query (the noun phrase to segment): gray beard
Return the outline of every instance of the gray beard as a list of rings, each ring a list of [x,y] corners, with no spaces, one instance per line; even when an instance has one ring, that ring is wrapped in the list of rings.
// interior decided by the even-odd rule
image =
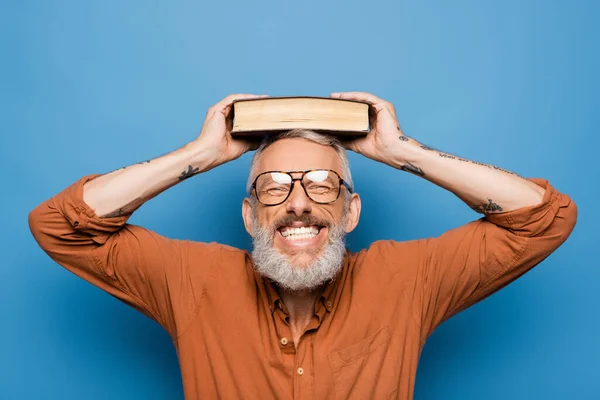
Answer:
[[[346,234],[344,230],[345,218],[340,223],[329,226],[328,241],[318,258],[306,267],[295,266],[288,258],[273,247],[273,241],[274,231],[260,227],[254,216],[253,221],[253,228],[254,232],[252,258],[255,270],[260,274],[276,282],[280,287],[290,290],[313,289],[318,287],[334,278],[342,268],[346,251],[345,240]]]

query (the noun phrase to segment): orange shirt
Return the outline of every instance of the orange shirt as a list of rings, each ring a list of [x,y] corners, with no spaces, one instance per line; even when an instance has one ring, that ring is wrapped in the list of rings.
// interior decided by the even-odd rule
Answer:
[[[82,201],[83,184],[95,176],[87,176],[38,207],[30,213],[30,229],[41,247],[62,266],[154,319],[169,332],[176,348],[181,368],[185,397],[192,399],[412,399],[418,360],[426,339],[441,322],[503,287],[535,266],[566,240],[576,223],[577,209],[569,197],[558,192],[543,179],[531,179],[546,190],[542,203],[510,212],[491,214],[436,237],[405,242],[379,241],[362,251],[347,254],[342,272],[327,287],[315,305],[314,315],[295,349],[285,307],[273,285],[254,272],[248,252],[222,245],[168,239],[138,226],[126,224],[127,217],[100,218]]]

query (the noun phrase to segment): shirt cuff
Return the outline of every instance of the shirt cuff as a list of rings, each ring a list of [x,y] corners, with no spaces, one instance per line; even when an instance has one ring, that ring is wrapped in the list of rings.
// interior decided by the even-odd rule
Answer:
[[[101,175],[99,174],[93,174],[84,177],[74,183],[52,199],[53,206],[56,207],[72,226],[74,230],[87,233],[93,236],[103,236],[118,231],[126,222],[131,214],[127,214],[119,217],[103,218],[97,216],[95,212],[83,199],[83,188],[85,183]]]
[[[566,195],[562,194],[553,188],[547,180],[538,178],[529,178],[528,180],[545,189],[545,192],[542,200],[539,204],[525,207],[507,212],[485,214],[485,218],[490,222],[507,229],[520,236],[534,236],[538,235],[544,231],[551,225],[559,211],[559,208],[568,206],[572,200]]]

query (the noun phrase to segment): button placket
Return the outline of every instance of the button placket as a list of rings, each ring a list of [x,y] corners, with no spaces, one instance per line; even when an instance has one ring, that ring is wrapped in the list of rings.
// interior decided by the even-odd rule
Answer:
[[[292,344],[292,334],[289,325],[286,323],[284,314],[281,309],[276,308],[273,314],[273,318],[275,325],[276,335],[273,339],[277,342],[277,346],[282,353],[291,355],[295,353],[295,348]]]

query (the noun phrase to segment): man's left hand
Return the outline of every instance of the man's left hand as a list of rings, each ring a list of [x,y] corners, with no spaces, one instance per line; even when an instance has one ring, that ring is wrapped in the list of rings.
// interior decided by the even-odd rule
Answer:
[[[399,143],[399,136],[406,141],[410,140],[402,132],[396,116],[395,108],[392,104],[369,93],[361,92],[344,92],[340,93],[333,93],[329,96],[333,98],[362,101],[370,104],[370,123],[371,129],[367,136],[347,141],[342,141],[346,148],[379,162],[385,162],[392,157],[393,152]]]

